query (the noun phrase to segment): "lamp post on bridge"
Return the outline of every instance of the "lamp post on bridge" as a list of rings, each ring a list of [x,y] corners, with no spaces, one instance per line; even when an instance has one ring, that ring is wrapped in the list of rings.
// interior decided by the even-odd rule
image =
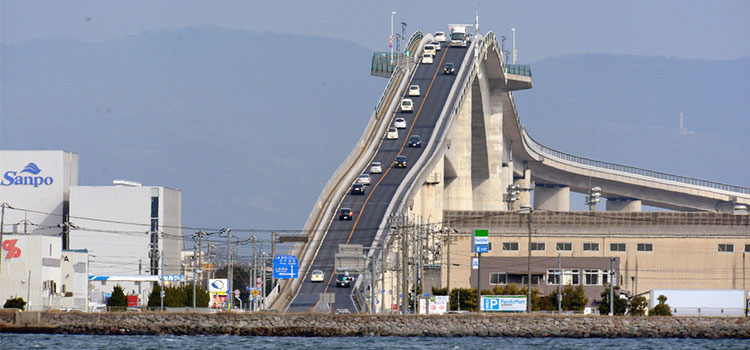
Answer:
[[[390,63],[392,66],[393,62],[393,48],[394,32],[393,25],[394,17],[397,13],[394,11],[392,12],[391,13],[391,33],[389,38],[390,56]]]

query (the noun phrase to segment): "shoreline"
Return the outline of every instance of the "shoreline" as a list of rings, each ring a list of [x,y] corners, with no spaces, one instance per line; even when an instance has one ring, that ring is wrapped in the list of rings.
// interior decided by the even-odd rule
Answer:
[[[0,333],[88,334],[93,335],[229,335],[252,336],[319,337],[358,337],[381,336],[406,337],[455,337],[478,336],[482,337],[579,338],[694,338],[717,339],[721,338],[750,339],[750,318],[740,317],[653,317],[558,315],[478,314],[456,315],[346,315],[243,313],[170,313],[148,312],[139,313],[119,312],[38,312],[37,322],[13,325],[14,313],[4,310],[0,313]]]

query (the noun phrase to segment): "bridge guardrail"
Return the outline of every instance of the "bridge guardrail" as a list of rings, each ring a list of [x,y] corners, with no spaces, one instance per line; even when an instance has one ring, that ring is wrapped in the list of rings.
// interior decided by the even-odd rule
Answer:
[[[396,96],[399,89],[405,89],[404,83],[396,85],[396,81],[402,81],[403,75],[407,73],[400,70],[395,70],[384,90],[365,130],[359,141],[344,161],[337,169],[329,180],[318,198],[302,231],[307,233],[311,236],[307,242],[295,246],[293,250],[294,255],[302,256],[301,263],[304,271],[300,270],[300,278],[286,281],[281,288],[277,299],[271,304],[278,309],[286,309],[300,287],[314,258],[325,235],[325,228],[320,228],[329,222],[336,208],[331,209],[330,204],[334,202],[339,203],[335,199],[343,196],[347,189],[339,186],[354,166],[360,162],[373,140],[377,140],[384,132],[384,128],[378,128],[382,123],[382,119],[388,116],[384,112],[387,103],[389,96]],[[408,47],[412,49],[421,42],[424,35],[419,31],[415,31],[408,43]]]

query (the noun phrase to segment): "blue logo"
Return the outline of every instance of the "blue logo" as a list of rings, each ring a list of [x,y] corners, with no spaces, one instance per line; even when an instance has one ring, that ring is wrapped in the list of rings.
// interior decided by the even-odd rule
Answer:
[[[17,172],[12,170],[5,173],[1,182],[0,180],[0,185],[4,186],[19,185],[23,185],[37,187],[41,185],[51,185],[54,181],[52,177],[48,176],[38,176],[22,175],[24,172],[32,175],[38,175],[42,171],[35,163],[31,162],[26,165],[23,169]]]

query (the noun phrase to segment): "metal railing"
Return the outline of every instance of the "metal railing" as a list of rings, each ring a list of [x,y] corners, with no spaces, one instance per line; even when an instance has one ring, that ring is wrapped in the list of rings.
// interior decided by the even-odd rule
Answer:
[[[505,66],[505,73],[524,76],[531,77],[531,70],[529,65],[522,65],[510,64]]]
[[[393,75],[398,73],[397,69],[392,71],[392,75],[382,95],[381,96],[375,109],[376,111],[376,115],[380,115],[384,107],[384,103],[391,90],[393,85],[397,83],[400,79],[394,79]],[[416,31],[412,36],[409,41],[405,47],[408,48],[414,53],[414,46],[419,44],[420,40],[424,37],[421,31]]]

